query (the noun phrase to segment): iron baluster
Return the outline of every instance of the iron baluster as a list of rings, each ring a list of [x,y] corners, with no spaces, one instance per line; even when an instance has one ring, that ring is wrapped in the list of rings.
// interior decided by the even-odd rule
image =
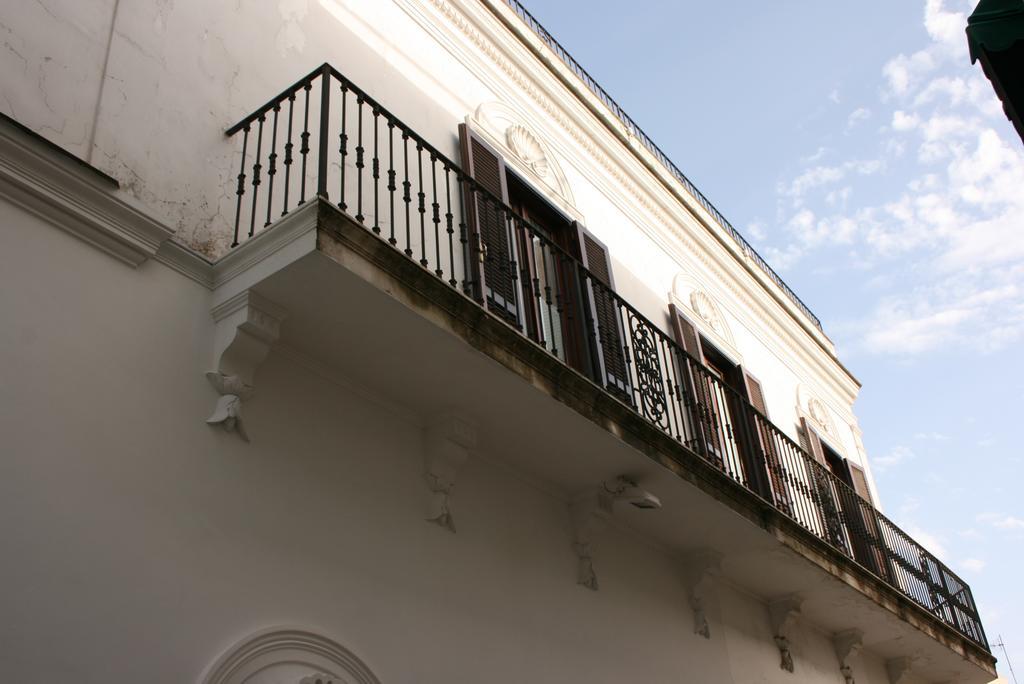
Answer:
[[[290,183],[290,169],[293,162],[293,145],[292,140],[293,114],[295,98],[295,93],[293,90],[288,97],[289,104],[288,125],[287,141],[284,147],[285,151],[284,163],[285,169],[283,206],[281,216],[284,216],[288,210],[288,199]]]
[[[274,179],[276,172],[276,161],[277,157],[276,146],[279,113],[280,111],[280,103],[276,103],[273,108],[273,126],[272,131],[271,154],[269,155],[267,204],[266,219],[264,227],[270,226],[271,221],[271,215],[273,195]]]
[[[436,260],[434,273],[439,278],[443,279],[443,273],[440,250],[441,250],[439,229],[440,223],[440,205],[438,201],[436,171],[437,156],[431,152],[429,159],[431,169],[432,201],[432,221],[434,225],[435,258]]]
[[[305,192],[307,172],[307,160],[310,149],[309,144],[310,133],[309,132],[309,115],[310,93],[312,86],[312,77],[302,86],[305,92],[304,115],[304,125],[303,132],[300,137],[301,141],[300,151],[301,161],[300,196],[298,204],[301,205],[305,202]]]
[[[428,261],[426,257],[425,214],[425,196],[423,178],[422,151],[422,146],[418,140],[416,145],[418,178],[418,191],[417,195],[420,230],[420,245],[421,257],[419,262],[424,268],[428,267]]]
[[[257,141],[255,157],[255,162],[253,166],[253,170],[252,185],[253,189],[252,204],[250,220],[250,229],[248,234],[251,239],[255,230],[255,223],[257,211],[257,207],[258,191],[261,180],[260,176],[261,166],[260,162],[264,117],[260,116],[258,119]]]
[[[394,195],[396,188],[396,172],[394,166],[394,131],[395,123],[389,117],[388,122],[388,135],[389,145],[388,149],[389,159],[388,182],[387,188],[389,193],[390,236],[388,242],[394,247],[397,243],[395,232]]]
[[[409,178],[408,147],[409,134],[403,130],[402,141],[403,139],[404,165],[403,198],[405,205],[405,212],[406,244],[404,252],[410,259],[413,255],[413,251],[411,248],[411,219],[410,214],[411,192],[411,184]]]
[[[238,236],[240,221],[240,213],[242,200],[245,190],[245,178],[246,180],[245,168],[247,145],[249,130],[248,123],[244,128],[240,171],[237,177],[237,188],[236,193],[237,197],[236,206],[236,214],[232,247],[239,245]]]
[[[339,136],[340,168],[339,201],[338,206],[343,211],[347,211],[346,192],[345,184],[348,149],[347,116],[347,94],[348,90],[347,83],[343,80],[340,85],[341,99],[341,130]]]
[[[364,157],[363,134],[363,110],[364,100],[361,93],[357,93],[356,102],[357,131],[356,160],[355,164],[357,177],[357,212],[354,218],[361,224],[364,224],[363,205],[363,179]]]
[[[451,204],[450,176],[451,172],[450,166],[444,162],[445,184],[446,212],[445,216],[446,222],[446,230],[448,238],[450,277],[448,282],[454,289],[457,285],[454,250],[454,235],[453,216]]]
[[[372,168],[374,217],[372,229],[373,233],[379,235],[381,231],[379,223],[379,185],[380,169],[378,145],[378,136],[380,110],[375,106],[372,111],[373,120],[373,151]]]
[[[328,151],[329,139],[330,109],[330,91],[331,75],[329,66],[325,63],[321,68],[321,102],[320,125],[318,143],[318,164],[317,195],[325,200],[330,200],[327,186],[329,153]]]

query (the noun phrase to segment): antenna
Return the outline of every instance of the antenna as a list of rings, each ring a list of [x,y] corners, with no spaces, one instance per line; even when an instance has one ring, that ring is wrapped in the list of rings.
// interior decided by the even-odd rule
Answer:
[[[1012,665],[1009,659],[1005,644],[1001,635],[998,635],[998,641],[994,644],[1002,650],[1005,660],[1013,681],[1013,684],[1018,684]]]

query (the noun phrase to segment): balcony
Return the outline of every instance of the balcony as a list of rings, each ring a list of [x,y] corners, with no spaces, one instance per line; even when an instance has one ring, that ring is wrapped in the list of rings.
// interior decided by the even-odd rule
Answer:
[[[655,518],[627,512],[624,523],[674,549],[710,548],[747,560],[726,568],[731,580],[765,597],[801,590],[809,593],[807,615],[834,632],[856,626],[879,636],[874,648],[887,657],[900,657],[906,647],[923,654],[936,678],[969,671],[968,681],[986,681],[994,666],[970,587],[945,565],[861,497],[659,327],[617,294],[591,258],[556,243],[543,229],[523,217],[333,67],[326,64],[302,78],[226,132],[238,146],[233,250],[219,261],[214,307],[250,287],[290,311],[282,341],[291,348],[334,369],[384,400],[418,412],[454,407],[475,413],[494,450],[520,470],[569,493],[614,472],[633,472],[658,489],[666,506]]]

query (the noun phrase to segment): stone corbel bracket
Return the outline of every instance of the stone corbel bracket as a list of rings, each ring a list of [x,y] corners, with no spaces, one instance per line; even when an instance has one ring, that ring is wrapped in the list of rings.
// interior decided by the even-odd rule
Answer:
[[[254,378],[257,369],[267,356],[272,346],[279,338],[281,325],[287,314],[284,309],[250,290],[245,290],[213,308],[210,312],[215,320],[213,370],[206,372],[205,376],[220,396],[213,413],[206,422],[212,425],[219,425],[229,432],[236,432],[245,442],[250,440],[242,420],[241,407],[255,393]]]
[[[577,583],[586,588],[597,591],[599,587],[593,560],[593,551],[597,537],[606,530],[613,508],[613,498],[602,490],[593,490],[577,497],[570,506],[570,513],[573,535],[572,547],[577,557]]]
[[[891,684],[908,684],[910,680],[910,676],[913,669],[915,659],[912,657],[904,656],[886,661],[886,670]]]
[[[855,684],[850,659],[862,650],[864,633],[860,630],[852,629],[837,633],[833,637],[833,646],[839,662],[840,670],[846,684]]]
[[[693,613],[694,625],[694,633],[710,639],[710,627],[707,617],[708,603],[714,584],[714,578],[721,574],[721,567],[722,555],[715,551],[708,549],[693,552],[682,559],[683,578],[688,592],[689,604]]]
[[[779,598],[770,602],[768,607],[774,641],[780,652],[780,668],[792,673],[795,669],[791,651],[790,638],[792,628],[800,614],[804,598],[794,595]]]
[[[452,415],[445,415],[436,419],[424,429],[425,476],[430,496],[427,519],[454,533],[456,529],[450,507],[451,499],[458,472],[477,446],[477,434],[475,426],[467,419]]]

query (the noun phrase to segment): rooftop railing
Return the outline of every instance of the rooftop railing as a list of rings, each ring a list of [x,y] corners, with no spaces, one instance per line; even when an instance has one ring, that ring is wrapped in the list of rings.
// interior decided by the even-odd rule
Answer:
[[[737,391],[610,288],[608,276],[597,274],[473,179],[454,162],[327,63],[300,80],[227,131],[240,152],[233,247],[244,242],[309,200],[328,202],[458,294],[468,298],[521,333],[554,358],[582,374],[678,444],[745,489],[987,651],[987,640],[969,587],[959,577],[787,435]],[[494,283],[483,288],[484,265]]]
[[[771,267],[767,262],[696,186],[687,177],[608,93],[536,19],[532,16],[518,0],[504,0],[519,17],[613,114],[626,127],[627,131],[639,141],[726,231],[737,243],[742,253],[755,264],[779,287],[800,311],[821,331],[822,327],[819,319]]]

